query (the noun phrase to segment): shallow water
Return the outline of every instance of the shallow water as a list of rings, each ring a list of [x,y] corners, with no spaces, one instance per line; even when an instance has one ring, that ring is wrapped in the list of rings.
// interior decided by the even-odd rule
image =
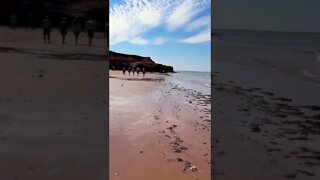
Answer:
[[[292,98],[300,103],[309,104],[318,104],[320,97],[318,94],[320,86],[320,66],[318,50],[320,46],[320,34],[316,33],[297,33],[275,32],[243,31],[218,31],[217,36],[213,38],[214,44],[213,53],[214,72],[218,71],[224,73],[219,77],[227,81],[232,80],[242,85],[249,87],[259,87],[283,96]]]
[[[229,31],[218,31],[217,35],[214,39],[214,50],[213,54],[215,58],[229,59],[233,61],[257,63],[290,74],[297,77],[304,78],[309,81],[320,84],[320,58],[319,54],[320,44],[320,33],[302,33],[280,32],[245,31]],[[227,53],[222,56],[219,52],[227,50]]]
[[[211,89],[211,76],[210,72],[206,72],[186,71],[178,71],[177,73],[173,74],[169,77],[168,78],[173,84],[179,86],[177,87],[182,87],[187,89],[191,89],[206,95],[210,95]]]

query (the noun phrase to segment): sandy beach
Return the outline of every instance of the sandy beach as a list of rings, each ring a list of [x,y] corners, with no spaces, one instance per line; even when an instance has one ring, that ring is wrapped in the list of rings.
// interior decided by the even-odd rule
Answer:
[[[312,70],[319,66],[312,54],[304,52],[304,47],[292,47],[276,44],[263,44],[255,37],[260,44],[256,45],[248,41],[216,41],[216,46],[213,51],[214,56],[213,87],[213,178],[221,180],[226,179],[264,180],[275,179],[298,179],[307,180],[319,179],[320,165],[320,148],[319,144],[320,136],[320,99],[319,94],[320,90],[319,81],[316,77],[310,77],[298,72],[303,68],[308,68]]]
[[[211,130],[210,101],[210,96],[201,94],[194,91],[178,87],[168,80],[169,75],[160,74],[147,72],[145,77],[139,76],[123,76],[121,71],[110,71],[110,122],[109,126],[110,134],[109,144],[110,150],[110,179],[115,180],[119,179],[126,180],[145,180],[149,179],[156,180],[183,180],[194,179],[203,180],[210,179],[211,172],[210,137]]]
[[[98,33],[91,47],[87,46],[86,34],[82,33],[80,37],[80,46],[74,46],[73,34],[69,32],[66,45],[61,45],[61,37],[57,29],[52,31],[52,44],[42,44],[42,29],[27,29],[19,28],[15,31],[5,27],[0,27],[0,79],[1,83],[0,94],[0,147],[0,179],[13,180],[43,180],[98,179],[107,179],[108,161],[107,156],[107,134],[108,103],[107,96],[108,92],[107,85],[106,39]]]

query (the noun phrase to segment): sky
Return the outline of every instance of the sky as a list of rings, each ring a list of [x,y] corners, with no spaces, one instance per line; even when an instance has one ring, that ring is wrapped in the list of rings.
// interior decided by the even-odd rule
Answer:
[[[320,13],[320,0],[240,0],[214,0],[213,7],[213,27],[217,29],[242,29],[265,30],[299,32],[320,32],[320,25],[319,21]]]
[[[134,54],[147,57],[151,57],[155,62],[167,65],[173,66],[175,70],[204,71],[210,71],[211,67],[211,1],[209,0],[110,0],[109,29],[110,27],[110,50],[121,53]]]

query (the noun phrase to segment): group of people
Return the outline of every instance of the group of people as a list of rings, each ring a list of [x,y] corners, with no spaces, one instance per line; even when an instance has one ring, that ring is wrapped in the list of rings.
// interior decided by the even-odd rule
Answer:
[[[43,20],[42,23],[43,35],[43,39],[45,44],[47,43],[51,44],[52,43],[51,38],[51,33],[52,25],[51,21],[47,15]],[[96,24],[94,20],[90,18],[85,22],[85,30],[87,31],[89,44],[91,46],[95,31],[100,24],[101,23]],[[78,45],[79,43],[79,36],[82,31],[82,21],[80,17],[75,17],[72,22],[71,25],[72,30],[75,38],[75,44]],[[66,17],[63,17],[59,24],[59,30],[62,37],[62,43],[66,45],[66,38],[70,25],[68,22]],[[15,30],[18,23],[17,19],[17,15],[13,12],[10,16],[10,27],[14,30]],[[31,14],[29,14],[29,23],[28,23],[30,27],[33,27],[33,18]],[[105,24],[106,37],[108,37],[107,31],[108,27],[108,23]]]
[[[131,67],[129,66],[127,70],[128,70],[129,77],[131,75],[131,71],[132,73],[133,77],[136,71],[137,76],[139,76],[140,71],[142,71],[143,76],[145,76],[145,68],[142,68],[142,70],[139,69],[141,68],[137,67]],[[126,73],[126,69],[127,68],[123,67],[123,75],[127,74]]]
[[[50,21],[48,16],[46,16],[42,23],[43,27],[43,33],[44,43],[51,43],[50,32],[51,34],[51,21]],[[75,44],[78,45],[78,41],[80,33],[81,33],[82,29],[81,21],[79,17],[75,17],[72,22],[71,27],[72,25],[72,30],[74,34],[75,38]],[[89,44],[91,47],[92,43],[92,40],[94,36],[94,32],[96,28],[95,22],[91,19],[88,19],[86,22],[85,27],[87,31],[88,35]],[[68,32],[69,25],[66,17],[63,17],[59,25],[59,29],[62,36],[62,43],[65,44],[65,39]]]

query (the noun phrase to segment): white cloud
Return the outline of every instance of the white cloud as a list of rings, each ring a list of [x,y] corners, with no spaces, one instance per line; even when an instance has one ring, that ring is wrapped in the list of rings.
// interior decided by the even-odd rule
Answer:
[[[183,39],[178,42],[182,43],[186,43],[193,44],[207,42],[211,40],[211,29],[209,28],[191,37],[184,39]]]
[[[145,45],[149,44],[149,41],[140,37],[135,37],[137,38],[134,38],[128,41],[132,44],[141,45]]]
[[[159,25],[161,19],[159,11],[148,1],[136,0],[125,0],[123,4],[113,6],[110,10],[110,43],[111,45],[130,40],[140,35],[147,30]]]
[[[210,4],[210,0],[122,0],[120,5],[119,3],[114,5],[110,8],[110,44],[113,45],[123,42],[129,41],[141,36],[145,33],[154,28],[162,25],[166,25],[169,30],[173,30],[178,28],[182,26],[189,21],[198,13],[205,9],[206,5]],[[185,6],[190,12],[183,10]],[[181,21],[180,23],[179,18]]]
[[[193,17],[206,8],[210,4],[209,2],[211,1],[201,0],[185,0],[185,1],[176,7],[173,12],[168,18],[167,23],[167,29],[171,31],[176,29],[182,26],[186,23],[190,21]]]
[[[209,14],[208,16],[204,16],[200,18],[195,20],[188,24],[185,30],[188,32],[195,30],[202,27],[210,27],[211,25],[211,17]]]
[[[138,13],[137,12],[138,21],[142,24],[152,27],[159,25],[160,23],[161,14],[154,8],[152,7],[145,9]]]
[[[153,44],[158,45],[164,44],[164,43],[168,40],[162,37],[159,37],[155,38],[155,39]]]

